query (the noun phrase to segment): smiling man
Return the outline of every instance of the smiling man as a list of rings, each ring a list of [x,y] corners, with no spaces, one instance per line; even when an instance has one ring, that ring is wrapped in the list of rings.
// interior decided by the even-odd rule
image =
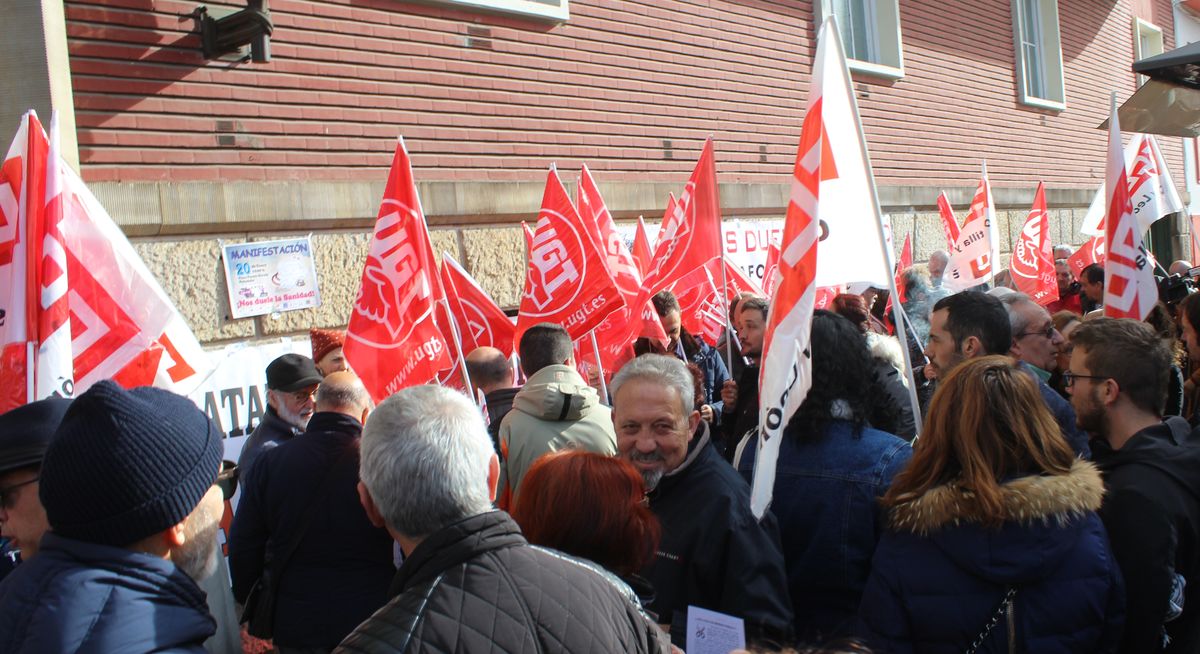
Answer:
[[[315,409],[314,394],[323,377],[311,358],[299,354],[289,353],[276,358],[266,368],[267,399],[268,407],[264,416],[245,443],[238,461],[240,478],[246,479],[257,458],[262,452],[290,440],[304,431]]]
[[[641,474],[647,488],[650,507],[662,524],[662,538],[655,559],[642,573],[652,584],[657,594],[648,607],[658,615],[660,623],[669,624],[672,641],[677,647],[685,646],[687,606],[698,606],[744,619],[748,641],[767,639],[784,642],[790,631],[792,617],[777,524],[770,513],[760,522],[750,513],[748,484],[719,456],[711,444],[708,425],[693,408],[693,377],[682,362],[670,356],[644,355],[626,364],[612,380],[613,420],[617,435],[618,455],[632,463]]]

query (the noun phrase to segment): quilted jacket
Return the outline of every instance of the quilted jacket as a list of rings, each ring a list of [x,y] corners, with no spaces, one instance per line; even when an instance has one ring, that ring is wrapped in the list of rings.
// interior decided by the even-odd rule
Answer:
[[[392,599],[344,640],[335,652],[416,652],[591,653],[595,654],[661,652],[655,625],[643,614],[630,589],[595,565],[553,551],[529,545],[511,518],[505,512],[493,511],[464,519],[426,538],[403,564],[391,586]]]

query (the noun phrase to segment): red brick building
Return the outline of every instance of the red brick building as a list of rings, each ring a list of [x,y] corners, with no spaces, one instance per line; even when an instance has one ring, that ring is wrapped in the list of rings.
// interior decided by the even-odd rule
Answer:
[[[466,262],[503,304],[514,304],[518,281],[509,260],[520,242],[514,221],[535,215],[546,167],[554,162],[571,177],[583,162],[593,169],[617,217],[660,216],[668,193],[683,183],[707,134],[715,137],[725,217],[780,217],[795,155],[819,17],[838,12],[852,54],[859,102],[884,207],[900,232],[917,227],[918,260],[941,244],[932,203],[943,188],[964,208],[985,159],[1010,234],[1019,228],[1038,180],[1047,182],[1058,241],[1079,242],[1078,225],[1104,170],[1105,133],[1095,128],[1106,118],[1111,91],[1122,101],[1136,89],[1133,60],[1173,46],[1172,0],[984,0],[948,3],[931,0],[520,0],[270,0],[270,63],[203,58],[195,16],[198,0],[67,0],[59,18],[44,0],[39,28],[48,66],[0,71],[16,92],[0,105],[0,116],[10,129],[25,106],[73,113],[81,173],[131,236],[158,236],[140,246],[148,253],[205,235],[241,239],[284,230],[329,234],[328,253],[346,245],[334,235],[359,238],[372,222],[396,135],[404,135],[413,156],[435,239]],[[284,333],[309,325],[342,323],[357,280],[329,295],[329,310],[241,327],[219,316],[220,288],[212,299],[199,287],[212,280],[209,250],[196,251],[202,277],[195,285],[166,283],[175,297],[203,295],[197,331],[206,340]],[[5,27],[7,48],[25,48],[38,19]],[[1184,174],[1180,139],[1162,138],[1161,143],[1175,177]],[[240,2],[208,3],[213,16],[246,7]],[[353,249],[330,260],[353,272]]]

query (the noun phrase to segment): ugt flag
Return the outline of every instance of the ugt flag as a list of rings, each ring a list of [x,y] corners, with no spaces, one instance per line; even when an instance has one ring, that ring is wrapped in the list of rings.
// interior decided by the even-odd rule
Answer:
[[[579,339],[601,323],[610,313],[624,307],[624,301],[606,267],[606,263],[596,244],[588,235],[555,169],[551,167],[548,173],[541,209],[530,245],[525,287],[520,306],[516,330],[517,340],[531,326],[544,322],[558,323],[565,328],[573,340]]]
[[[1140,233],[1145,233],[1155,221],[1170,214],[1183,211],[1185,207],[1171,178],[1155,136],[1140,133],[1135,135],[1124,151],[1131,207],[1138,221]],[[1103,238],[1106,232],[1105,218],[1107,209],[1107,183],[1102,183],[1098,189],[1083,221],[1082,233]]]
[[[751,498],[751,510],[760,519],[769,508],[773,493],[777,460],[785,426],[804,400],[811,385],[811,354],[809,344],[817,286],[820,201],[822,189],[825,122],[826,98],[850,93],[845,81],[846,70],[840,42],[834,24],[828,20],[821,26],[814,62],[807,110],[804,120],[793,174],[791,195],[785,218],[778,264],[777,285],[771,298],[764,338],[760,376],[759,436]]]
[[[666,215],[659,233],[651,268],[644,278],[644,293],[647,298],[660,291],[669,288],[677,281],[692,271],[721,256],[722,250],[719,238],[721,218],[716,176],[713,144],[711,136],[706,142],[691,176],[683,192],[674,206],[674,210]]]
[[[937,203],[943,229],[945,236],[948,249],[952,249],[955,245],[960,235],[960,228],[946,193],[942,191],[937,198]]]
[[[452,346],[443,335],[435,319],[437,272],[426,223],[421,207],[404,141],[399,138],[361,280],[361,285],[351,312],[344,349],[346,359],[377,403],[401,389],[433,380],[438,372],[454,365],[448,349]]]
[[[1109,137],[1108,164],[1106,173],[1107,209],[1105,218],[1107,247],[1105,263],[1104,314],[1109,317],[1144,320],[1159,298],[1149,256],[1141,241],[1142,228],[1133,209],[1122,150],[1115,92],[1112,97]]]
[[[1053,245],[1049,233],[1049,220],[1045,201],[1044,184],[1039,182],[1031,210],[1014,246],[1010,266],[1012,277],[1017,289],[1031,297],[1037,303],[1042,306],[1059,299],[1052,249]]]

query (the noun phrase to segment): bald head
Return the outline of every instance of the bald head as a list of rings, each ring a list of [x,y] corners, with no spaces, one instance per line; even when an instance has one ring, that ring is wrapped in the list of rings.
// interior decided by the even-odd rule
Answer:
[[[314,409],[318,412],[336,412],[362,420],[370,407],[370,396],[359,378],[352,371],[340,371],[331,373],[324,378],[317,389]]]
[[[928,266],[930,281],[933,286],[940,286],[945,270],[949,262],[950,256],[946,250],[935,250],[930,254],[927,265]]]
[[[1174,275],[1185,275],[1192,267],[1191,261],[1183,260],[1176,260],[1169,266],[1169,274]]]
[[[513,372],[509,361],[501,351],[493,347],[483,346],[475,349],[466,356],[467,369],[471,379],[471,383],[486,394],[495,390],[512,387]]]

